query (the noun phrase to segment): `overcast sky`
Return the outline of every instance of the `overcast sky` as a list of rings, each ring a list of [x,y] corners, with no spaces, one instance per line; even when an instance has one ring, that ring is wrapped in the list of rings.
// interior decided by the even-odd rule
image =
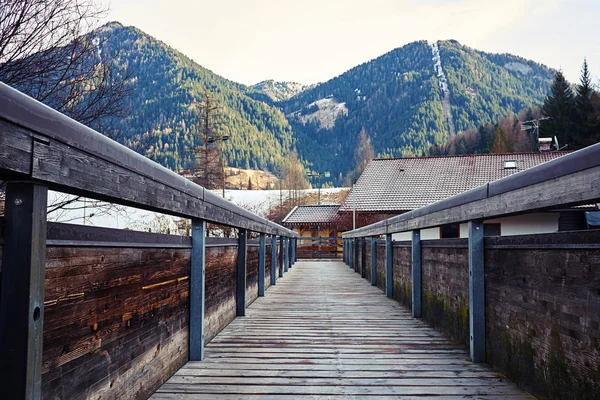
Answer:
[[[582,61],[586,56],[596,84],[600,75],[600,0],[592,0],[306,0],[109,0],[110,10],[105,21],[116,21],[137,27],[187,55],[203,66],[229,79],[246,84],[253,84],[266,79],[301,82],[306,84],[326,81],[357,65],[416,40],[432,40],[455,39],[464,44],[483,51],[515,54],[564,71],[570,81],[577,82]]]

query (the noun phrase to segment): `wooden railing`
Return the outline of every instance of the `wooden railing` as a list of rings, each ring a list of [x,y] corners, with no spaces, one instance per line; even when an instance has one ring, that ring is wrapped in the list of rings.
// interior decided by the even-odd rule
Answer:
[[[248,233],[253,231],[259,234],[258,296],[264,295],[266,234],[271,236],[271,284],[275,283],[276,273],[275,261],[279,255],[279,277],[290,267],[295,259],[296,236],[294,232],[239,207],[144,157],[13,89],[0,82],[0,179],[6,181],[6,203],[3,233],[0,305],[0,387],[5,398],[40,398],[42,382],[42,352],[44,325],[45,272],[47,248],[54,243],[47,241],[47,193],[50,189],[190,219],[192,223],[191,239],[183,241],[189,246],[189,360],[202,360],[204,356],[205,271],[207,246],[206,222],[239,228],[235,292],[236,316],[245,316]],[[94,240],[94,234],[101,236],[104,231],[88,232],[90,247],[101,245],[102,239]],[[111,248],[119,247],[117,234],[113,232],[108,235],[115,239]],[[164,248],[168,242],[146,246]],[[277,255],[277,243],[281,250]]]
[[[461,325],[462,317],[467,318],[466,334],[472,360],[476,362],[490,362],[489,355],[494,353],[494,347],[486,342],[486,329],[496,322],[490,318],[499,310],[489,308],[496,293],[485,293],[488,285],[496,290],[503,266],[497,264],[499,259],[507,263],[504,270],[519,274],[518,267],[532,269],[517,283],[512,276],[504,285],[504,291],[515,290],[517,298],[523,297],[523,311],[534,307],[526,302],[542,293],[547,293],[540,307],[550,301],[571,304],[572,293],[583,291],[580,298],[587,308],[580,313],[573,311],[572,319],[582,320],[581,325],[568,328],[580,337],[577,342],[581,349],[569,348],[571,359],[564,373],[587,375],[587,364],[598,365],[600,351],[585,347],[600,335],[599,324],[590,329],[588,319],[598,320],[593,308],[600,309],[600,292],[594,290],[600,283],[600,232],[596,231],[491,238],[484,238],[484,220],[600,202],[600,143],[530,169],[482,186],[459,195],[401,215],[344,233],[344,261],[372,283],[381,287],[390,298],[394,297],[412,308],[413,318],[424,318],[424,306],[429,312],[425,317],[433,324],[443,324],[445,318],[454,321],[448,325]],[[545,313],[537,310],[528,319],[528,329],[548,333],[542,341],[548,348],[537,348],[540,359],[528,360],[528,368],[518,364],[518,373],[504,369],[513,379],[534,382],[533,376],[543,376],[547,371],[541,371],[552,363],[550,332],[566,328],[559,325],[569,323],[559,315],[554,321],[556,326],[544,326],[533,323]],[[552,257],[565,263],[561,267],[567,277],[569,269],[580,269],[587,278],[581,281],[564,280],[562,287],[544,288],[542,277],[534,276],[546,268],[548,279],[556,279],[559,272],[551,271],[553,264],[542,268],[534,263],[536,256],[546,261]],[[421,240],[421,230],[459,223],[468,223],[468,239]],[[412,232],[412,240],[397,242],[392,241],[392,233]],[[516,287],[538,278],[541,282],[537,287]],[[453,310],[454,315],[433,314],[431,309]],[[589,392],[593,385],[600,385],[596,377],[581,381],[592,382],[583,392]],[[553,395],[558,399],[568,391],[567,384]],[[461,294],[463,278],[466,302],[458,304]],[[502,340],[495,335],[491,339],[495,345]],[[556,313],[569,313],[558,306]],[[427,278],[427,293],[422,289]],[[496,354],[494,365],[503,369],[498,363]],[[436,298],[435,291],[445,292]],[[547,392],[540,391],[541,395],[548,396]],[[376,272],[379,263],[381,273]]]

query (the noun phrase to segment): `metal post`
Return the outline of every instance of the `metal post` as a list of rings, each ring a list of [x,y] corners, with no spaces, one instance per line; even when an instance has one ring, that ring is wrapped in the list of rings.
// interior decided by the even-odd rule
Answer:
[[[354,260],[354,255],[353,257],[354,251],[354,240],[355,239],[351,238],[349,240],[349,255],[348,253],[349,261],[349,267],[352,269],[354,269],[354,264],[353,266]]]
[[[352,192],[353,211],[353,230],[357,229],[356,228],[356,200],[355,183],[354,185],[353,183],[351,192]]]
[[[288,272],[289,266],[289,250],[288,252],[289,246],[289,238],[286,237],[284,240],[284,246],[283,250],[284,254],[284,272]]]
[[[265,255],[266,257],[265,250],[265,234],[260,232],[259,239],[259,256],[258,279],[258,296],[263,298],[265,290]]]
[[[361,276],[362,278],[366,278],[366,238],[361,238]]]
[[[386,234],[386,295],[389,299],[393,297],[393,255],[392,234]]]
[[[277,269],[277,240],[276,236],[272,236],[271,239],[271,269],[270,273],[271,277],[271,285],[276,285]]]
[[[42,379],[42,352],[43,334],[46,250],[46,237],[47,187],[28,182],[10,183],[6,185],[5,214],[5,223],[0,303],[0,384],[3,399],[40,399]]]
[[[470,334],[470,355],[473,362],[481,363],[485,362],[485,278],[484,255],[484,229],[482,220],[469,221],[468,228],[469,271],[469,312]]]
[[[413,230],[412,233],[412,316],[415,318],[421,318],[422,314],[422,283],[421,260],[421,253],[420,230]]]
[[[246,269],[247,247],[247,229],[240,229],[239,232],[238,259],[237,268],[236,291],[236,316],[245,316],[246,290]]]
[[[377,240],[374,236],[372,239],[371,237],[371,282],[372,286],[376,286],[377,282]]]
[[[205,302],[205,259],[206,237],[206,221],[198,219],[192,219],[192,242],[191,259],[190,282],[190,314],[189,337],[189,357],[190,361],[202,361],[204,358],[204,324]]]
[[[284,239],[281,235],[280,237],[279,244],[279,278],[283,277],[283,273],[284,255]]]

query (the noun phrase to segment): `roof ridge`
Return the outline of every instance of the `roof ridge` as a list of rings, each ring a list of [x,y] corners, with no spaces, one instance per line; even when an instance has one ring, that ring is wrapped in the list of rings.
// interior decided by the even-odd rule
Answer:
[[[417,159],[449,158],[472,157],[485,157],[515,155],[537,155],[556,154],[560,154],[564,155],[574,152],[572,151],[551,151],[549,152],[527,152],[505,153],[487,153],[475,154],[453,155],[426,156],[402,157],[378,158],[373,158],[372,161],[404,160]]]

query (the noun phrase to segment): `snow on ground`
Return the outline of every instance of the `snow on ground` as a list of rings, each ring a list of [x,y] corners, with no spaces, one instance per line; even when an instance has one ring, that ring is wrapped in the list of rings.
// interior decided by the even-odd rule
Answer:
[[[105,202],[100,204],[94,200],[81,200],[68,205],[69,209],[61,209],[48,215],[48,220],[54,222],[60,222],[120,229],[145,230],[154,229],[159,223],[162,227],[166,224],[171,227],[171,231],[175,233],[176,225],[175,221],[181,218],[168,216],[165,218],[162,214],[130,207],[120,206],[107,206]],[[289,195],[288,190],[230,190],[226,190],[224,198],[243,208],[262,216],[266,215],[271,207],[276,206],[280,201],[285,201]],[[330,188],[321,190],[322,204],[335,204],[330,199],[336,194],[349,189],[345,188]],[[57,192],[49,191],[48,202],[49,206],[73,197]],[[310,189],[301,191],[306,195],[316,198],[319,189]],[[214,193],[220,196],[223,191],[215,189]]]

